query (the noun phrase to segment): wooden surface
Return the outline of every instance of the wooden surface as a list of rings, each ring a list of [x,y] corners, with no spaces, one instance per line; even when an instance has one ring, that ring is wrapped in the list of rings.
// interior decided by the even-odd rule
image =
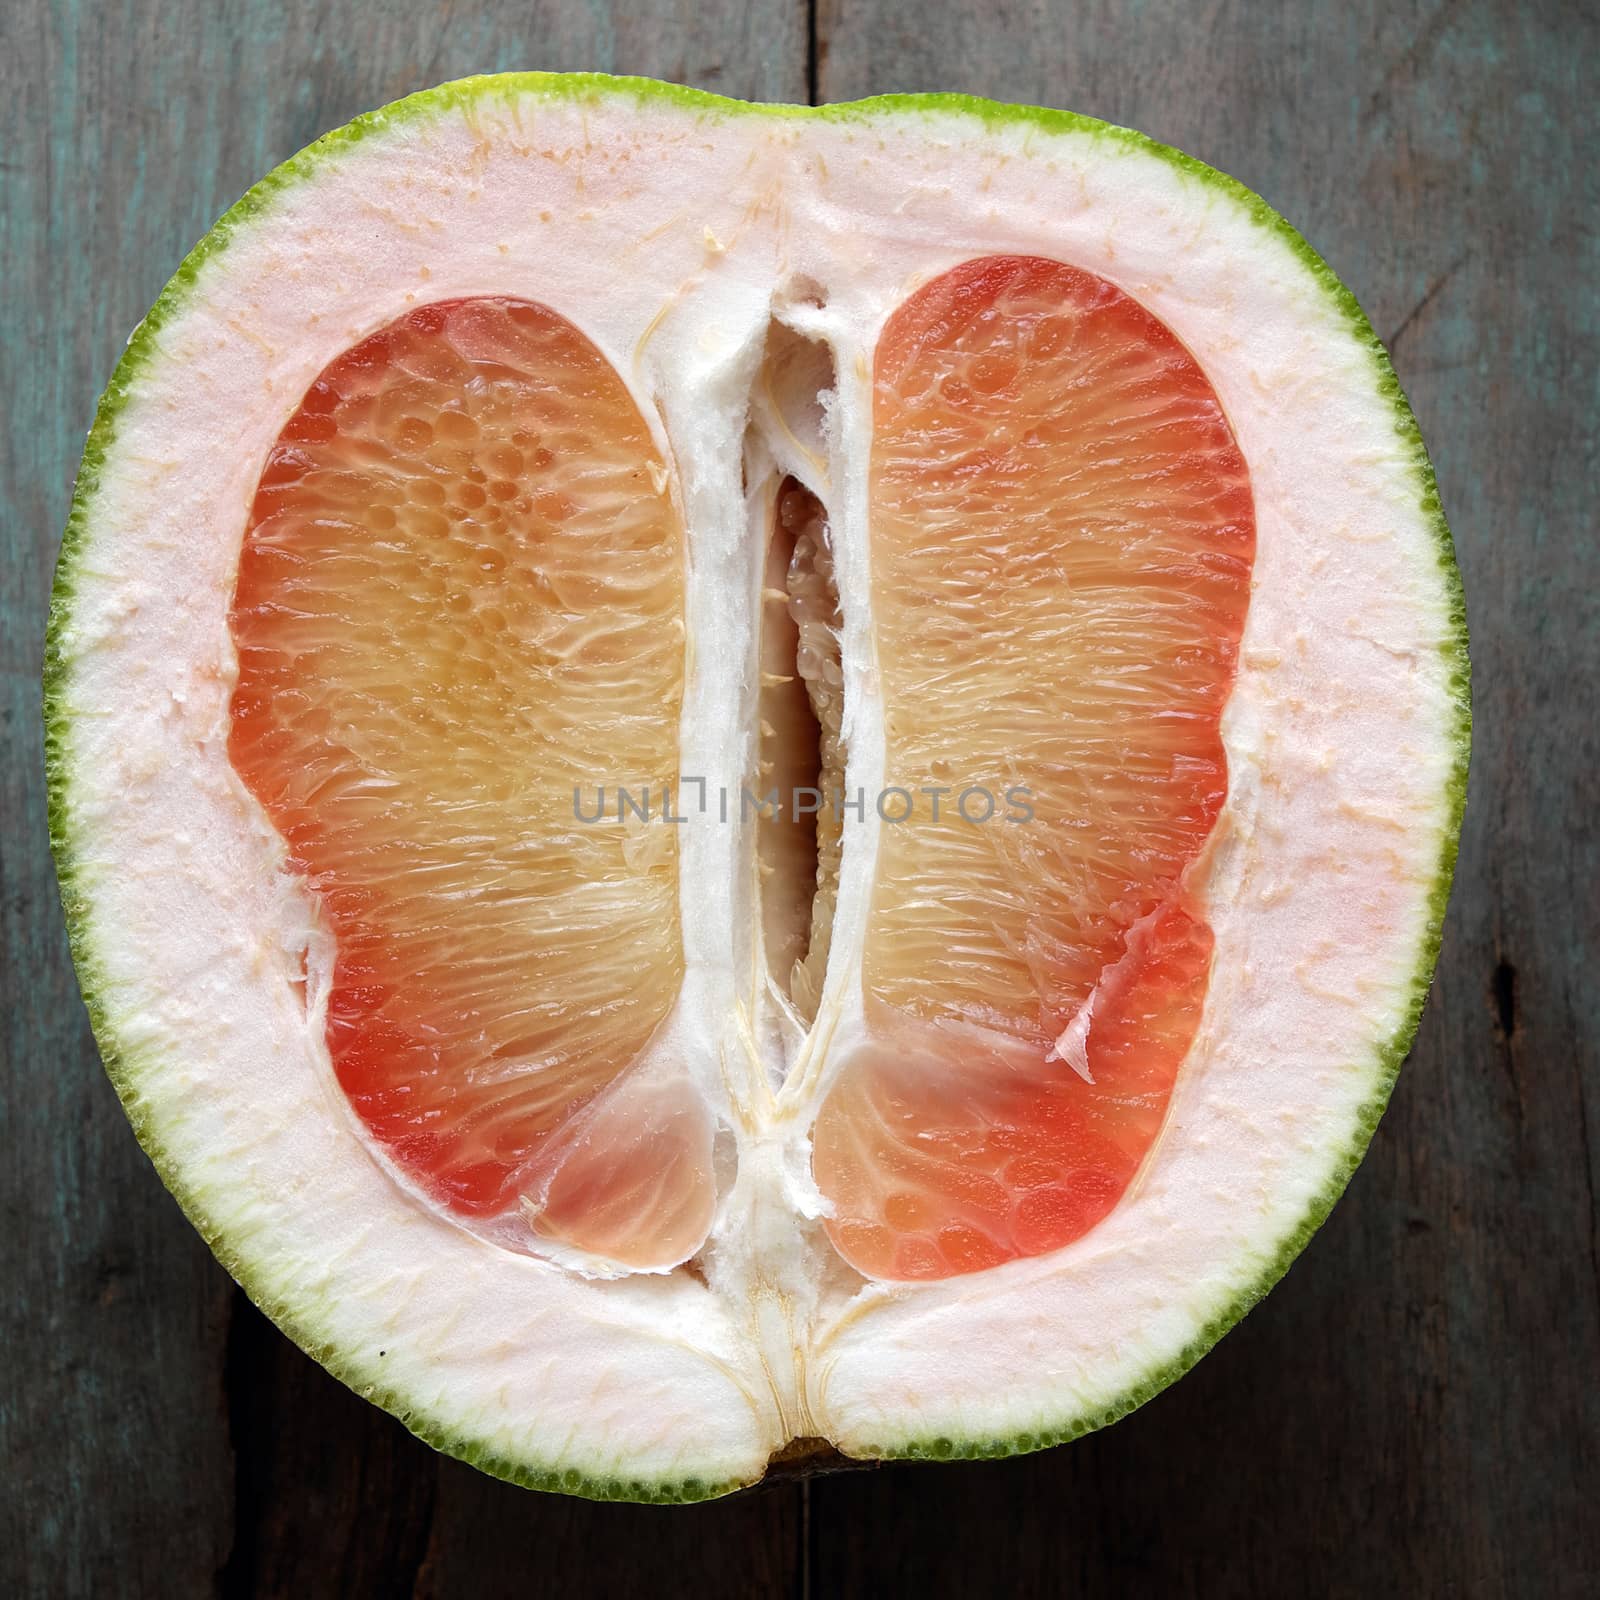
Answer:
[[[0,1338],[0,1593],[23,1595],[1056,1595],[1576,1595],[1600,1592],[1600,1312],[1593,1149],[1600,1137],[1597,1058],[1597,620],[1594,72],[1600,25],[1580,0],[1316,0],[1284,7],[1187,0],[819,0],[501,0],[408,7],[394,0],[148,0],[144,5],[13,0],[0,19],[0,177],[4,758],[0,771],[5,1290]],[[250,182],[318,133],[401,93],[471,71],[531,66],[649,72],[748,97],[841,99],[889,89],[952,88],[1064,106],[1138,126],[1239,176],[1299,224],[1357,292],[1390,343],[1436,463],[1470,598],[1478,729],[1464,850],[1436,989],[1388,1118],[1346,1199],[1284,1284],[1187,1379],[1107,1434],[1004,1464],[881,1468],[682,1510],[598,1506],[520,1492],[435,1455],[300,1355],[251,1308],[189,1229],[140,1153],[98,1065],[67,959],[45,842],[37,684],[48,582],[81,438],[124,338],[189,245]]]

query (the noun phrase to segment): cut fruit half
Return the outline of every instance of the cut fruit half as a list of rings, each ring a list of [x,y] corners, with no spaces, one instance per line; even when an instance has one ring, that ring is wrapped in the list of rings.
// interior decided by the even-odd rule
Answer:
[[[1334,1200],[1375,1125],[1431,973],[1460,812],[1468,721],[1460,594],[1427,463],[1385,357],[1349,295],[1291,229],[1231,181],[1135,135],[1069,116],[926,96],[815,110],[746,106],[638,81],[521,75],[453,84],[352,125],[278,171],[207,236],[131,343],[92,433],[59,571],[46,675],[55,845],[82,984],[112,1076],[165,1180],[249,1292],[306,1348],[436,1444],[518,1482],[591,1494],[692,1499],[750,1482],[796,1438],[858,1456],[998,1454],[1048,1444],[1113,1419],[1169,1381],[1270,1285]]]

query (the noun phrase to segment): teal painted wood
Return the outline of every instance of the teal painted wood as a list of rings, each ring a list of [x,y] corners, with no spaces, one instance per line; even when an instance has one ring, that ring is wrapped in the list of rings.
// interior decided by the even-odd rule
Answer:
[[[0,766],[0,1025],[7,1295],[0,1309],[0,1589],[17,1594],[521,1594],[554,1581],[563,1593],[1053,1595],[1068,1589],[1155,1594],[1582,1594],[1600,1588],[1600,1532],[1584,1488],[1600,1479],[1594,1136],[1596,1104],[1597,617],[1595,171],[1578,144],[1589,110],[1580,75],[1600,47],[1595,11],[1563,0],[1360,0],[1343,6],[954,0],[758,0],[442,4],[56,1],[0,15],[0,320],[3,762]],[[1013,1464],[884,1469],[670,1513],[529,1496],[436,1456],[328,1378],[250,1310],[158,1186],[99,1071],[68,965],[44,842],[37,679],[45,597],[78,449],[121,342],[189,245],[248,183],[316,134],[400,93],[468,71],[517,66],[636,70],[766,99],[944,87],[1060,105],[1141,126],[1248,181],[1306,232],[1360,296],[1389,342],[1433,453],[1463,562],[1473,632],[1478,728],[1466,837],[1437,989],[1392,1109],[1351,1191],[1289,1279],[1182,1384],[1106,1434]]]

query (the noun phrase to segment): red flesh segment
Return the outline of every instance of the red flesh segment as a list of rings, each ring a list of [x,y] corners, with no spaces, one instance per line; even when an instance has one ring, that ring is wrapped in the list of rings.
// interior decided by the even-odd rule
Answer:
[[[637,407],[605,357],[562,317],[530,302],[484,298],[431,305],[399,319],[340,357],[320,375],[270,453],[249,519],[230,622],[240,661],[228,750],[238,773],[283,837],[335,943],[326,1037],[338,1079],[366,1127],[405,1177],[461,1217],[525,1216],[534,1230],[633,1264],[660,1264],[692,1252],[710,1219],[710,1121],[684,1075],[634,1065],[672,1006],[682,979],[676,841],[672,828],[577,821],[574,789],[590,814],[597,783],[661,786],[675,775],[684,665],[684,538],[663,463]]]
[[[928,284],[891,317],[876,352],[871,480],[872,600],[886,715],[887,784],[912,790],[949,785],[937,821],[922,794],[910,821],[883,825],[862,972],[871,1042],[845,1062],[816,1123],[814,1165],[837,1248],[864,1274],[895,1279],[940,1278],[1056,1249],[1085,1233],[1117,1203],[1156,1136],[1203,1007],[1212,937],[1185,879],[1209,838],[1228,791],[1220,724],[1246,615],[1256,533],[1247,470],[1217,396],[1189,353],[1160,321],[1104,279],[1045,259],[996,257],[966,263]],[[996,796],[991,821],[964,821],[955,805],[968,786]],[[1005,790],[1024,785],[1033,820],[1009,822]]]

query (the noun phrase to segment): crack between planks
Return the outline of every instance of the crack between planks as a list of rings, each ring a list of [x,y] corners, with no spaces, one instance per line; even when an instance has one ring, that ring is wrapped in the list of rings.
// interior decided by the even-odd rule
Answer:
[[[260,1374],[262,1343],[260,1319],[242,1289],[235,1286],[225,1343],[223,1366],[223,1396],[234,1463],[234,1493],[232,1541],[225,1562],[217,1574],[217,1593],[224,1600],[255,1594],[260,1542],[259,1536],[263,1487],[252,1440],[251,1395]]]
[[[1526,1114],[1518,1056],[1520,1041],[1517,994],[1517,967],[1502,955],[1498,961],[1490,979],[1490,1003],[1499,1056],[1503,1065],[1513,1099],[1519,1130],[1525,1125]]]
[[[821,0],[807,0],[806,7],[807,32],[806,37],[806,81],[808,104],[815,105],[820,104],[820,73],[819,10]]]
[[[1583,1164],[1583,1176],[1588,1203],[1587,1210],[1587,1239],[1591,1277],[1597,1299],[1600,1303],[1600,1228],[1597,1223],[1595,1172],[1589,1126],[1586,1087],[1583,1070],[1580,1062],[1577,1074],[1577,1096],[1578,1128]]]
[[[812,1481],[808,1478],[801,1481],[800,1488],[798,1600],[812,1600],[813,1554]]]

